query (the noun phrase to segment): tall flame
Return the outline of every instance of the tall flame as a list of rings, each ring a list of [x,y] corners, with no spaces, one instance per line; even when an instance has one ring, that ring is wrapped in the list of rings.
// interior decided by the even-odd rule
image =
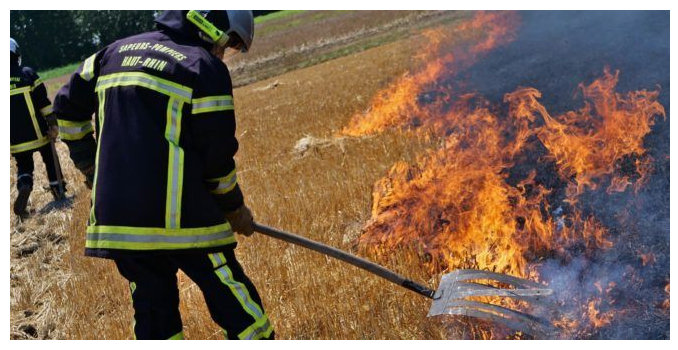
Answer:
[[[574,253],[587,256],[612,247],[613,241],[603,224],[578,206],[578,197],[588,189],[593,190],[604,184],[607,193],[624,191],[631,185],[637,191],[647,180],[653,161],[643,146],[643,139],[650,131],[656,116],[665,116],[664,108],[657,100],[659,92],[643,90],[624,93],[615,92],[620,73],[605,69],[602,76],[588,85],[579,84],[584,107],[554,116],[539,101],[541,94],[537,89],[525,87],[504,95],[507,113],[476,94],[457,91],[437,83],[458,68],[471,64],[485,53],[513,39],[518,20],[512,13],[481,13],[452,31],[436,30],[425,33],[429,47],[419,58],[429,61],[416,73],[404,76],[375,96],[368,112],[355,115],[341,134],[353,136],[374,134],[389,129],[407,130],[413,128],[441,139],[441,147],[420,155],[414,164],[398,162],[374,185],[372,215],[359,239],[360,246],[375,257],[388,256],[393,249],[414,247],[432,258],[428,267],[432,273],[458,268],[479,268],[549,282],[548,276],[540,276],[539,261],[547,257],[567,261]],[[615,285],[611,284],[596,296],[580,301],[579,316],[564,316],[554,323],[569,335],[577,334],[577,329],[595,329],[609,325],[614,314],[609,292]],[[558,178],[567,186],[564,198],[541,179],[549,176]],[[462,37],[463,54],[443,51],[453,39]],[[539,164],[526,162],[526,153],[540,154]],[[532,166],[532,170],[512,172],[516,164]],[[551,168],[539,165],[546,163],[554,164]]]
[[[423,35],[425,39],[421,54],[417,56],[424,64],[422,68],[413,74],[407,74],[376,95],[371,102],[371,107],[368,113],[354,115],[349,124],[341,133],[348,136],[358,136],[374,134],[393,127],[401,127],[414,122],[435,122],[436,116],[418,103],[417,97],[439,79],[450,74],[452,69],[470,65],[483,55],[496,47],[507,43],[513,40],[520,19],[514,12],[478,12],[471,20],[463,23],[455,28],[442,28],[424,31]],[[446,51],[451,44],[464,45],[468,48],[451,53]]]
[[[631,182],[631,177],[637,177],[636,190],[643,184],[651,167],[652,159],[644,154],[643,137],[650,132],[656,115],[665,116],[664,108],[657,100],[659,92],[643,90],[620,94],[615,92],[615,87],[618,81],[619,71],[612,75],[606,67],[603,77],[588,85],[580,84],[579,86],[586,103],[579,111],[571,111],[553,118],[537,100],[542,95],[535,89],[523,89],[507,96],[511,99],[519,99],[520,110],[516,113],[532,116],[537,113],[544,119],[544,125],[537,132],[540,139],[549,152],[548,158],[555,161],[561,176],[570,182],[567,191],[571,201],[587,187],[596,189],[600,180],[608,177],[610,181],[607,192],[623,192]],[[627,170],[622,174],[617,174],[616,168],[627,158],[632,159],[631,170]]]

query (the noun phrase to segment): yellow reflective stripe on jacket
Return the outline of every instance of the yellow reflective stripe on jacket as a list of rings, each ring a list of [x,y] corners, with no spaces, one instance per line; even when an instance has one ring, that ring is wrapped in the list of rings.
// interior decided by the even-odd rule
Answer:
[[[10,89],[10,96],[11,96],[24,93],[24,92],[28,92],[32,91],[32,87],[30,86],[27,86],[18,88],[12,89]]]
[[[224,95],[220,96],[212,96],[201,98],[191,100],[192,106],[192,114],[206,113],[210,112],[230,110],[234,110],[233,97],[230,95]]]
[[[30,117],[37,137],[41,138],[44,136],[36,118],[36,114],[33,103],[31,95],[29,91],[25,91],[24,94],[25,101],[27,105],[29,112]]]
[[[236,170],[235,169],[230,173],[224,177],[206,180],[209,182],[217,182],[218,186],[214,189],[209,192],[216,194],[224,194],[230,192],[235,186],[237,182]]]
[[[53,107],[51,104],[41,109],[40,110],[40,114],[44,117],[45,117],[53,113]]]
[[[191,88],[145,73],[139,72],[123,72],[102,76],[98,79],[95,91],[98,91],[117,86],[139,86],[147,88],[172,97],[186,103],[190,103],[192,92]]]
[[[39,79],[35,81],[33,85],[29,86],[19,87],[21,88],[10,89],[10,96],[16,95],[19,94],[26,92],[31,92],[35,90],[35,88],[36,88],[42,84],[43,84],[43,80]]]
[[[96,57],[96,53],[89,57],[84,61],[83,68],[80,74],[79,74],[82,79],[86,81],[90,81],[94,76],[94,62]]]
[[[141,250],[176,249],[199,248],[205,248],[230,244],[236,241],[229,222],[220,225],[196,228],[179,228],[175,229],[144,227],[106,226],[94,225],[87,228],[86,248]]]
[[[91,226],[96,224],[95,208],[96,202],[96,196],[98,177],[100,149],[102,143],[102,139],[105,117],[105,104],[106,94],[105,90],[103,90],[98,92],[98,110],[97,115],[99,124],[99,128],[97,138],[97,148],[95,160],[95,169],[92,188],[91,193],[91,203],[89,223]]]
[[[59,128],[59,134],[62,139],[67,140],[77,140],[81,139],[88,134],[93,132],[93,129],[91,121],[72,121],[57,119],[58,124]]]
[[[181,221],[181,206],[183,187],[184,159],[184,151],[179,145],[179,141],[181,130],[181,123],[183,103],[175,98],[170,97],[167,108],[165,137],[168,142],[169,150],[168,168],[166,198],[166,218],[165,222],[166,228],[179,228]]]
[[[45,136],[41,137],[41,138],[31,141],[15,145],[11,145],[10,148],[10,153],[18,153],[35,149],[40,147],[48,143],[49,143],[49,139]]]

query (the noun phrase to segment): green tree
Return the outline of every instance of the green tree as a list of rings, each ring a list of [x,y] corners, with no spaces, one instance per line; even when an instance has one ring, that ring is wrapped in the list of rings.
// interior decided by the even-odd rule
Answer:
[[[10,10],[10,36],[17,40],[21,48],[24,63],[36,69],[41,70],[57,67],[80,61],[99,49],[118,39],[153,29],[156,11],[44,11]]]
[[[41,11],[10,11],[10,36],[16,39],[20,46],[22,51],[23,60],[26,64],[38,69],[44,69],[58,66],[73,62],[76,57],[80,57],[83,53],[95,49],[92,41],[86,39],[82,29],[75,24],[75,11]]]

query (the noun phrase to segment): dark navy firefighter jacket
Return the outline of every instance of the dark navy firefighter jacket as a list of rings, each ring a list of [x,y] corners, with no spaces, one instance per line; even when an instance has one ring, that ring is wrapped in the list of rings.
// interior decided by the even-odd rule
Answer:
[[[48,127],[45,118],[52,113],[52,106],[48,98],[45,86],[35,71],[29,67],[23,67],[15,63],[10,63],[10,154],[34,150],[50,142],[47,133]]]
[[[156,21],[158,30],[118,40],[86,59],[55,98],[54,110],[58,118],[61,138],[68,143],[74,163],[81,169],[92,163],[96,165],[91,198],[92,204],[87,230],[86,255],[104,257],[144,253],[214,251],[235,243],[234,235],[223,213],[236,209],[243,204],[243,197],[236,180],[236,167],[233,157],[239,146],[234,134],[236,127],[230,75],[224,63],[209,52],[209,45],[199,39],[196,27],[185,19],[186,11],[166,11]],[[91,122],[93,112],[95,116],[96,143],[93,138]]]

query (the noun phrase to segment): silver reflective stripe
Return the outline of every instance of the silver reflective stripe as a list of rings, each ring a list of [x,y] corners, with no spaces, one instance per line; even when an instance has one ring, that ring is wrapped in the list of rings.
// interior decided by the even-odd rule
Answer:
[[[226,189],[231,187],[236,183],[237,179],[237,177],[235,173],[234,174],[223,181],[220,181],[218,187],[214,191],[218,191]]]
[[[87,240],[96,241],[110,241],[121,242],[144,243],[193,243],[215,241],[225,239],[232,236],[232,231],[223,231],[204,235],[165,235],[161,234],[149,235],[110,233],[87,233]]]
[[[167,124],[165,132],[165,136],[168,142],[169,151],[168,188],[166,208],[166,228],[179,228],[181,221],[181,206],[183,167],[183,151],[179,145],[180,130],[181,124],[181,110],[184,103],[174,98],[170,98],[168,103]]]
[[[210,109],[216,107],[233,107],[233,98],[229,96],[229,97],[220,98],[202,102],[197,102],[201,100],[199,99],[193,100],[193,113],[202,109]]]
[[[225,261],[221,259],[221,255],[217,253],[213,253],[209,255],[212,259],[214,264],[214,268],[222,266],[224,263],[225,265]]]
[[[254,338],[258,335],[265,332],[270,327],[270,323],[269,320],[265,320],[267,321],[261,326],[255,329],[245,337],[244,336],[243,340],[250,340]]]
[[[181,170],[180,162],[181,160],[181,151],[178,146],[170,145],[174,150],[172,153],[173,160],[172,163],[171,189],[170,212],[170,219],[169,228],[179,228],[180,221],[179,204],[180,189],[179,182],[179,173]]]
[[[90,81],[94,76],[94,61],[96,57],[95,53],[88,58],[84,61],[83,68],[80,74],[81,78],[86,81]]]
[[[258,320],[263,316],[262,312],[249,296],[245,289],[246,287],[241,283],[234,280],[231,274],[231,272],[227,265],[223,265],[220,269],[216,270],[216,273],[222,277],[222,281],[230,287],[234,292],[238,294],[240,301],[245,304],[242,306],[246,307],[255,314],[255,318]]]
[[[93,129],[92,128],[91,124],[87,124],[80,127],[71,127],[59,126],[59,132],[65,134],[77,134],[81,132],[87,131],[91,131]]]
[[[105,76],[100,78],[97,82],[97,89],[99,89],[103,86],[108,85],[126,85],[143,84],[158,92],[164,93],[165,91],[188,100],[191,98],[192,92],[184,90],[163,82],[150,75],[126,75],[123,73],[119,73],[112,76]]]
[[[178,123],[177,117],[179,114],[179,101],[172,99],[170,100],[171,106],[171,118],[170,122],[171,124],[169,138],[171,142],[178,143],[177,126],[177,121]]]

